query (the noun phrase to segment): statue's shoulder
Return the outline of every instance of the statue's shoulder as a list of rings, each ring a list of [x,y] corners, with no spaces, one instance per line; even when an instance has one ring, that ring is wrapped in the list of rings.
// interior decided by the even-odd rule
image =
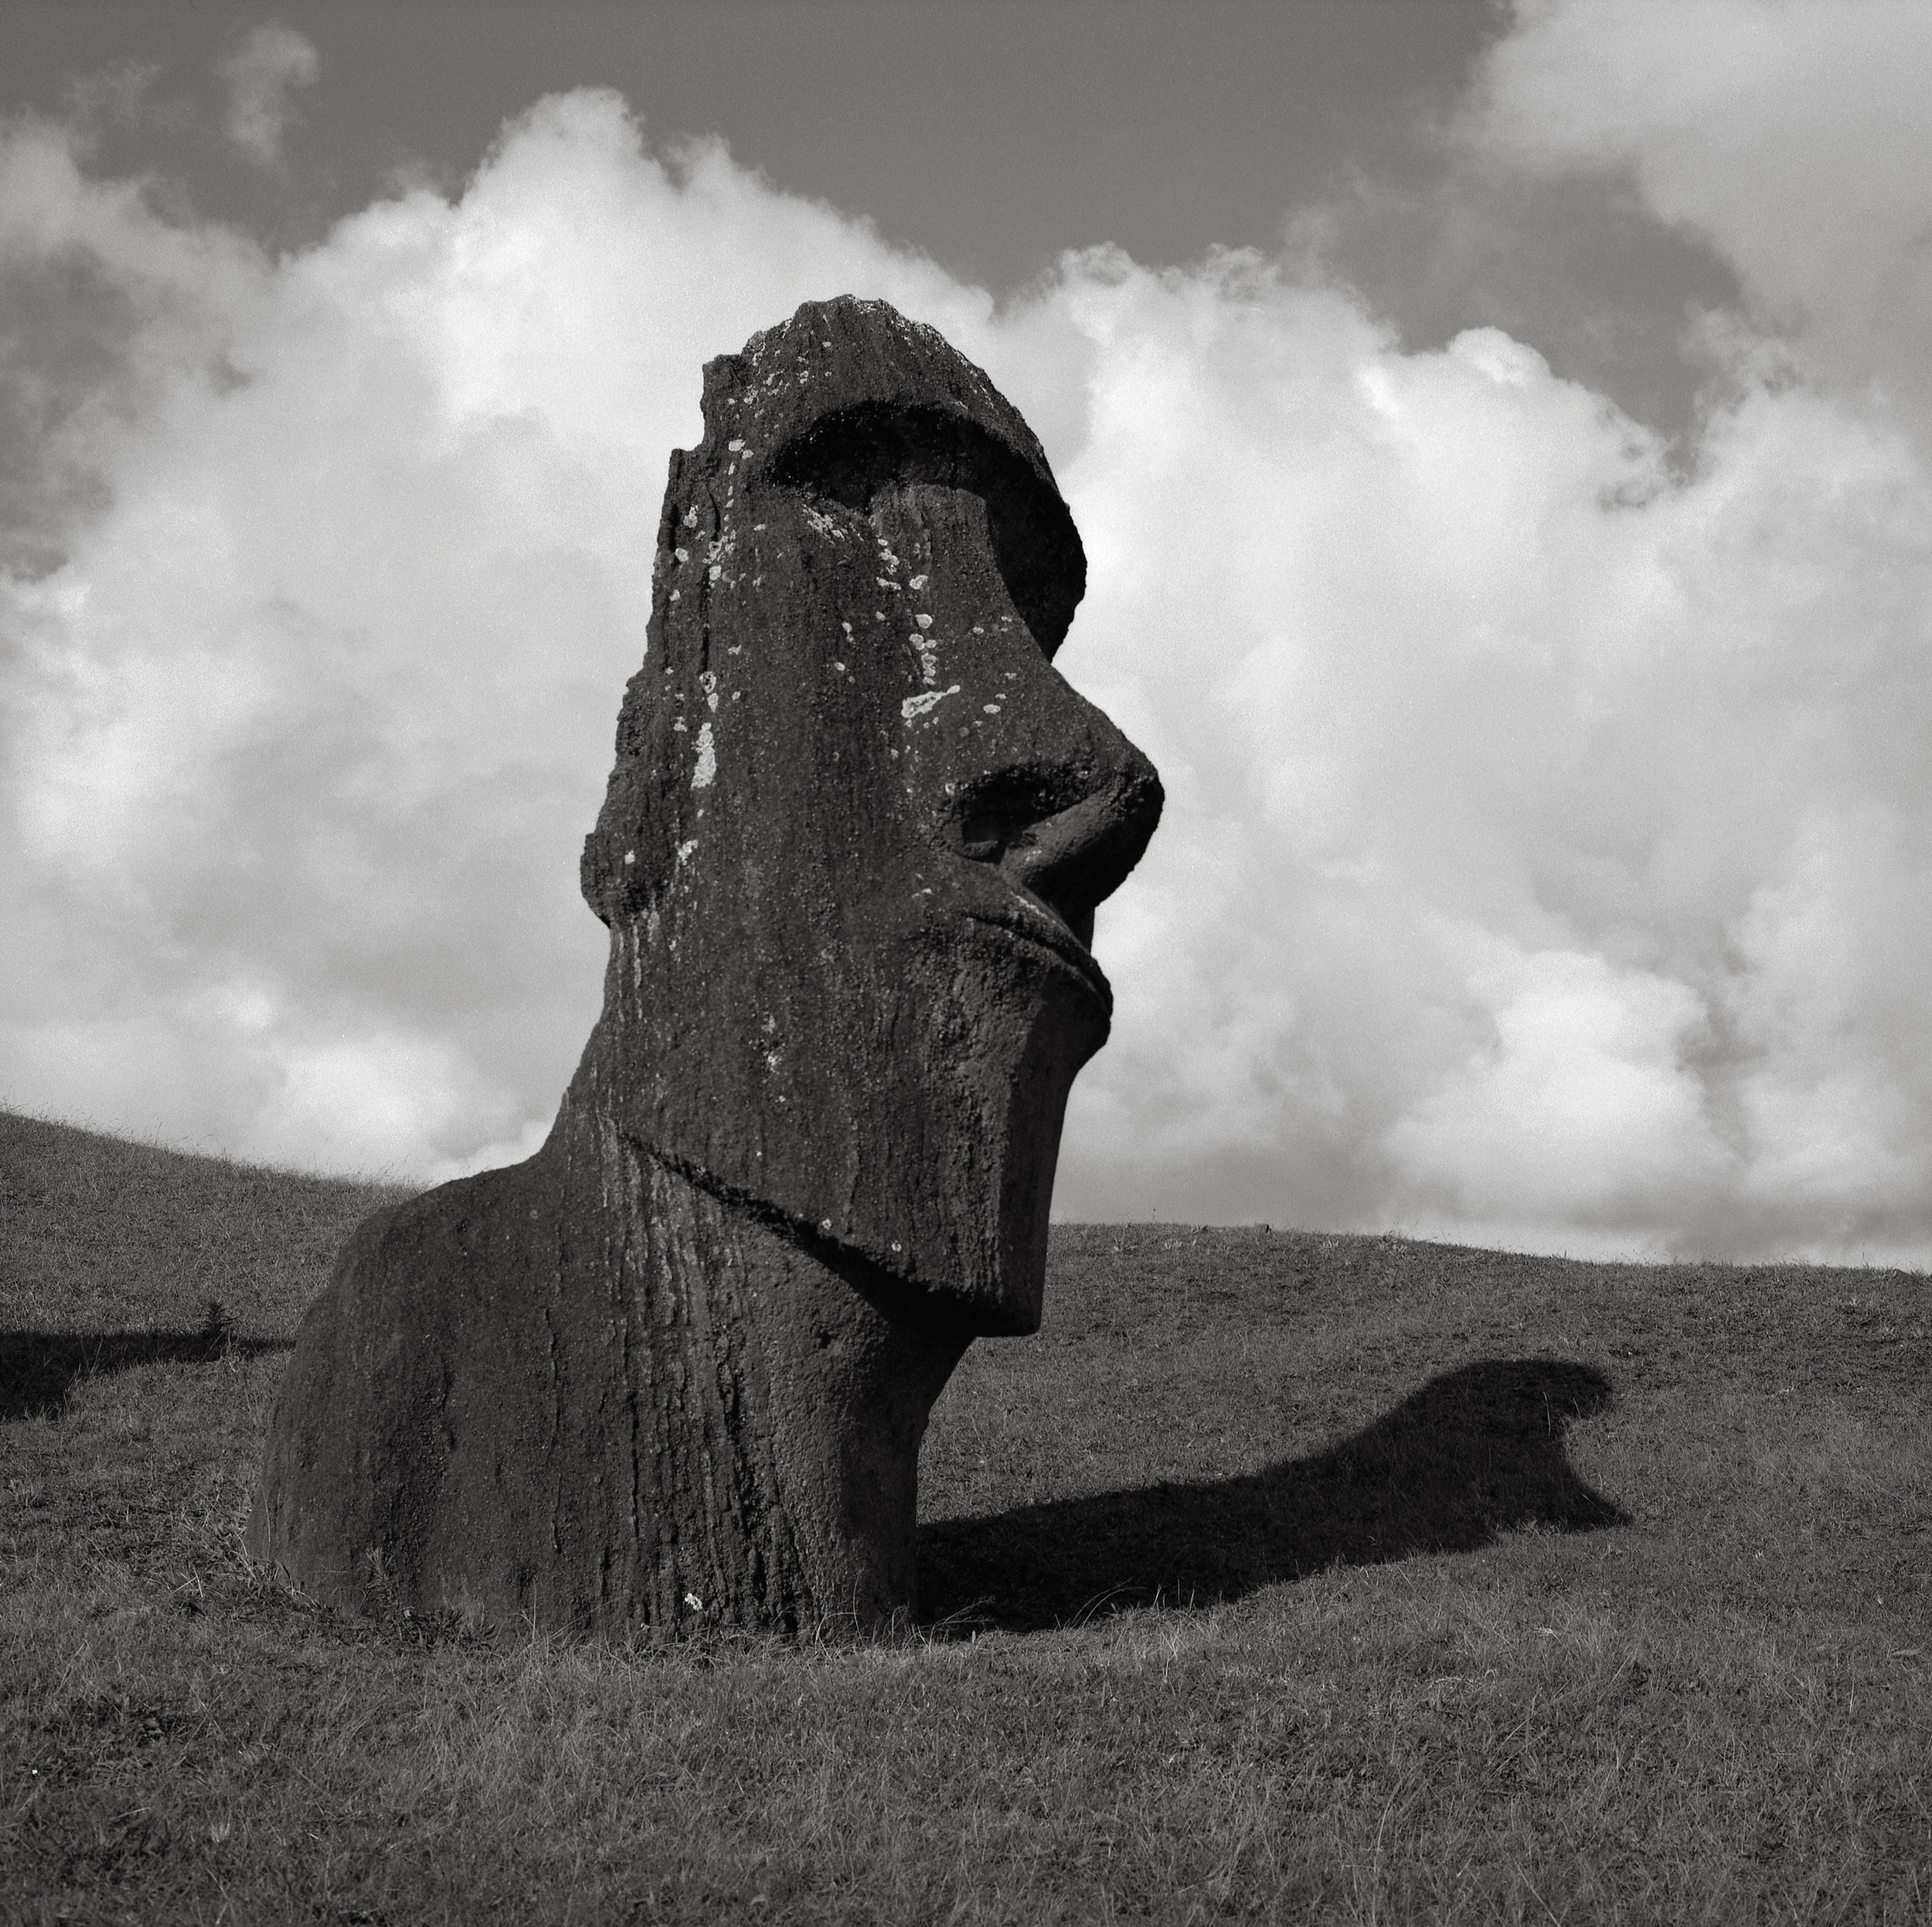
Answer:
[[[336,1266],[338,1283],[364,1289],[404,1278],[420,1285],[434,1278],[461,1277],[519,1262],[545,1238],[555,1216],[555,1185],[550,1171],[535,1160],[455,1180],[379,1208],[362,1220],[345,1243]]]

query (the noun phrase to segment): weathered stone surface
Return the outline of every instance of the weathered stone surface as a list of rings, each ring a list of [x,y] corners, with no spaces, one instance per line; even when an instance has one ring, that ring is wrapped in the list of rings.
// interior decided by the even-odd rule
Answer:
[[[872,1625],[912,1605],[917,1449],[933,1400],[975,1335],[1037,1329],[1053,1173],[1068,1087],[1107,1033],[1111,994],[1089,950],[1094,909],[1139,859],[1162,806],[1152,767],[1049,666],[1085,586],[1083,552],[1037,441],[978,368],[882,303],[815,303],[705,369],[703,441],[672,457],[646,657],[621,706],[615,768],[581,865],[584,895],[612,932],[603,1011],[545,1147],[525,1164],[437,1188],[364,1224],[304,1324],[277,1408],[250,1543],[311,1593],[356,1611],[393,1606],[616,1632],[694,1623]]]

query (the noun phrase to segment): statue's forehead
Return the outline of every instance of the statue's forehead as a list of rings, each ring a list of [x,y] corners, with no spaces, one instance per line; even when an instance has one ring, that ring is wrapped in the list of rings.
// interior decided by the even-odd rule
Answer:
[[[801,488],[862,509],[886,484],[924,482],[968,490],[985,501],[995,552],[1017,604],[1049,655],[1058,647],[1085,587],[1084,550],[1037,438],[986,375],[932,329],[903,316],[886,303],[848,298],[803,305],[787,322],[753,336],[740,354],[717,358],[705,368],[703,472],[724,471],[733,488],[768,485]]]

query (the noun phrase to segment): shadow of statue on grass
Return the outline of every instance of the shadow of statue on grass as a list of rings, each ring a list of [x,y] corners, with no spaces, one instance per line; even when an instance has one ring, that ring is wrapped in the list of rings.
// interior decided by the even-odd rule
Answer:
[[[286,1340],[237,1338],[216,1305],[211,1304],[209,1319],[199,1330],[123,1331],[90,1333],[0,1331],[0,1422],[60,1415],[76,1382],[93,1374],[117,1372],[151,1364],[202,1364],[232,1356],[247,1357],[290,1349]]]
[[[1341,1564],[1370,1565],[1422,1553],[1475,1551],[1513,1527],[1585,1530],[1628,1523],[1628,1514],[1579,1478],[1564,1453],[1565,1428],[1611,1402],[1611,1381],[1597,1368],[1560,1360],[1481,1360],[1437,1376],[1364,1429],[1321,1452],[1225,1479],[1161,1485],[1025,1507],[993,1516],[925,1524],[918,1535],[923,1619],[1029,1632],[1080,1621],[1103,1610],[1154,1602],[1206,1606]]]

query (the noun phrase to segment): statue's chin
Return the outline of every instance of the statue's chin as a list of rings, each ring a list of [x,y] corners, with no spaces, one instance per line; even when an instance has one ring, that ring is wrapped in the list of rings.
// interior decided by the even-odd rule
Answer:
[[[620,1129],[657,1162],[821,1255],[869,1293],[886,1294],[908,1312],[954,1319],[980,1334],[1022,1334],[1038,1329],[1049,1212],[1064,1107],[1074,1076],[1106,1038],[1110,1019],[1104,979],[1072,936],[953,915],[902,928],[841,974],[764,974],[708,963],[729,948],[710,940],[627,946],[642,968],[613,972],[614,995],[573,1088],[585,1106],[611,1111]],[[776,1013],[774,1081],[760,1080],[766,1013]]]
[[[1083,975],[1051,961],[1018,982],[1009,973],[963,1047],[957,1013],[933,1005],[923,1078],[876,1087],[881,1112],[917,1122],[900,1134],[861,1138],[855,1148],[862,1181],[842,1217],[832,1204],[796,1214],[806,1232],[828,1238],[902,1293],[904,1305],[964,1323],[980,1336],[1021,1336],[1038,1330],[1042,1312],[1050,1205],[1066,1103],[1076,1074],[1107,1037],[1108,1012]],[[952,979],[971,1002],[971,964]]]

